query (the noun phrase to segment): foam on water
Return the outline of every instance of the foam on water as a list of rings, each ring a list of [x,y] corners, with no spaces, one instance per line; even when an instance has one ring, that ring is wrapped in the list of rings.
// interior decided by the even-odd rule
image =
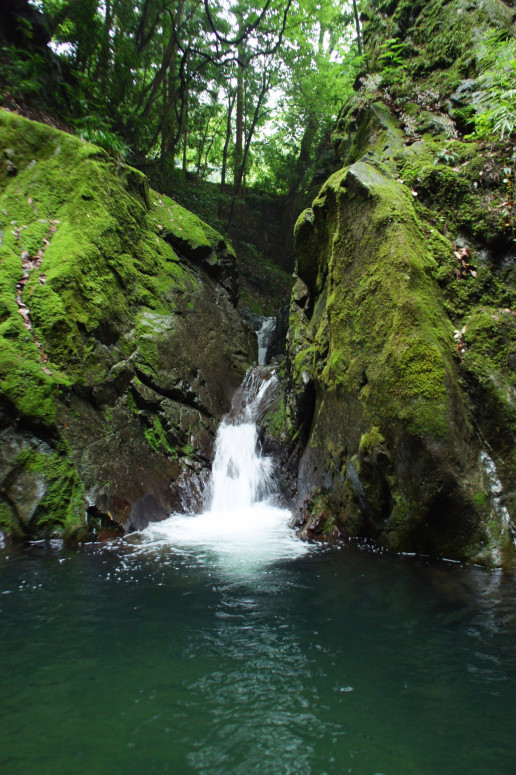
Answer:
[[[251,371],[236,397],[230,413],[220,426],[217,435],[210,483],[206,496],[207,509],[198,515],[173,514],[169,519],[150,525],[142,534],[153,545],[171,545],[179,550],[210,556],[226,568],[251,570],[279,559],[297,557],[310,550],[310,546],[299,540],[289,525],[291,513],[275,503],[274,470],[273,459],[261,453],[256,421],[270,401],[277,381],[275,374],[266,378]]]

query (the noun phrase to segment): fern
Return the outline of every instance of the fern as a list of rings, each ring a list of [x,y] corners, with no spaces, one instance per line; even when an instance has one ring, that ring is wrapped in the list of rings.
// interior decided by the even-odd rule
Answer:
[[[478,79],[478,85],[484,94],[478,104],[475,120],[475,136],[480,137],[492,136],[501,140],[506,140],[512,135],[516,133],[516,88],[514,88],[516,80],[516,40],[512,38],[508,40],[504,38],[503,34],[497,33],[486,40],[484,47],[478,57],[478,63],[480,67],[480,75]]]
[[[100,146],[112,156],[116,158],[125,158],[130,154],[130,149],[128,145],[124,143],[118,135],[104,128],[94,128],[90,126],[86,126],[81,129],[79,133],[80,137],[87,141]]]

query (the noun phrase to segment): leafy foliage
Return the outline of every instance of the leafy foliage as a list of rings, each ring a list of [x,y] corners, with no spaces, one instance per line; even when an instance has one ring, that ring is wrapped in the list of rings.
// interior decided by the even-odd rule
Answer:
[[[475,132],[478,137],[486,137],[493,136],[501,140],[506,140],[516,132],[516,39],[512,38],[507,39],[505,33],[498,33],[488,37],[479,56],[479,61],[481,72],[478,83],[483,90],[483,94],[475,120]]]
[[[35,44],[28,15],[18,15],[17,26],[23,33],[24,44],[5,46],[1,56],[5,63],[1,79],[7,92],[58,115],[82,137],[103,146],[111,155],[128,159],[134,164],[156,164],[164,187],[170,170],[182,165],[183,173],[202,179],[221,180],[222,188],[232,179],[236,191],[254,182],[286,192],[304,186],[295,165],[304,139],[303,153],[308,180],[315,149],[333,121],[355,75],[352,41],[355,35],[352,2],[335,5],[319,0],[258,0],[250,5],[240,0],[203,0],[146,0],[138,5],[128,0],[27,0],[26,5],[50,34],[50,47]]]
[[[83,128],[79,133],[81,138],[93,144],[100,146],[115,158],[126,158],[130,152],[129,146],[117,135],[107,129],[98,128],[94,128],[90,125]]]

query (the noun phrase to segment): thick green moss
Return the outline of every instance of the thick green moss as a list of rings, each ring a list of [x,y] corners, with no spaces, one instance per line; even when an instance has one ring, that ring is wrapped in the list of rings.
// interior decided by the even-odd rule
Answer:
[[[507,308],[481,307],[476,309],[467,317],[462,338],[464,345],[462,360],[463,369],[472,388],[477,394],[480,406],[480,415],[483,419],[484,433],[488,436],[490,443],[495,444],[507,455],[507,468],[513,467],[516,474],[516,452],[513,447],[516,434],[516,328],[514,312]]]
[[[161,236],[188,257],[194,259],[210,257],[210,263],[215,264],[219,261],[215,249],[225,243],[220,234],[193,214],[184,208],[169,197],[152,192],[152,206],[150,214],[154,228]],[[230,254],[234,257],[234,252],[231,246],[227,246]]]
[[[76,468],[70,456],[70,451],[65,443],[61,443],[58,449],[52,454],[44,453],[36,449],[27,448],[18,455],[17,466],[24,471],[25,481],[33,476],[41,490],[41,495],[28,521],[18,519],[3,503],[3,519],[0,523],[5,530],[21,537],[48,536],[57,534],[67,539],[74,540],[85,536],[87,531],[85,519],[84,489]]]
[[[337,187],[333,183],[333,195],[342,208],[337,226],[324,225],[327,235],[318,234],[321,243],[330,242],[331,248],[328,257],[331,292],[327,304],[328,325],[323,319],[315,333],[315,343],[324,351],[329,330],[329,351],[321,377],[322,384],[329,388],[334,385],[353,393],[362,381],[361,400],[368,413],[388,423],[403,418],[410,433],[442,436],[447,433],[446,385],[451,379],[452,329],[439,300],[437,289],[429,278],[428,248],[411,197],[403,186],[361,163],[354,166],[345,178],[336,179]],[[304,352],[298,352],[293,363],[306,362]],[[304,245],[298,243],[298,251],[303,255]],[[294,375],[300,371],[294,366]]]
[[[305,516],[310,531],[319,524],[322,504],[333,504],[343,531],[374,536],[392,551],[417,550],[464,559],[483,558],[486,529],[480,522],[489,507],[474,497],[486,490],[475,449],[469,447],[472,435],[467,402],[460,383],[460,355],[440,285],[444,281],[466,287],[467,281],[448,278],[447,271],[457,263],[453,244],[428,223],[423,209],[407,187],[374,163],[361,161],[329,179],[313,206],[314,218],[310,230],[298,229],[296,247],[302,265],[309,260],[315,245],[319,248],[317,277],[311,303],[301,309],[302,289],[293,295],[289,341],[290,417],[294,433],[301,428],[303,408],[311,406],[306,389],[312,383],[316,398],[308,443],[304,456],[304,475],[312,486],[323,483],[323,493],[313,508],[311,495]]]
[[[398,98],[404,98],[406,102],[418,96],[431,102],[437,98],[445,99],[455,90],[461,79],[474,77],[476,69],[476,56],[490,30],[511,29],[512,19],[511,9],[498,0],[485,0],[481,3],[471,3],[466,0],[428,0],[424,3],[420,0],[392,0],[374,8],[366,7],[367,23],[364,30],[365,45],[368,51],[370,71],[382,73],[381,87],[389,89]],[[386,43],[389,39],[404,43],[401,62],[393,62],[389,68],[385,59]],[[424,79],[424,86],[419,85]]]
[[[97,515],[111,513],[125,529],[131,527],[133,508],[147,494],[159,504],[161,514],[172,508],[174,484],[189,456],[204,466],[210,455],[216,419],[222,414],[247,365],[250,342],[232,303],[236,301],[234,253],[218,233],[168,198],[149,190],[144,174],[113,161],[105,152],[72,136],[0,110],[0,403],[3,435],[12,455],[2,456],[0,527],[22,538],[86,531],[83,485]],[[29,448],[23,459],[15,460],[19,443]]]
[[[289,367],[288,417],[294,434],[305,428],[299,506],[309,527],[330,503],[342,531],[371,536],[393,551],[416,551],[497,565],[514,555],[509,526],[501,506],[513,512],[516,475],[515,414],[514,273],[511,262],[514,233],[512,144],[478,142],[467,134],[481,95],[482,45],[493,32],[511,34],[511,9],[497,0],[473,4],[463,0],[387,0],[363,7],[366,72],[361,73],[360,88],[342,109],[332,140],[344,167],[329,179],[296,227],[297,272],[308,288],[307,298],[294,289],[287,359]],[[495,452],[499,482],[495,487],[486,472],[483,444]]]
[[[96,342],[112,345],[127,330],[140,306],[166,315],[175,306],[178,294],[193,294],[197,285],[193,275],[182,266],[171,242],[188,253],[207,255],[212,262],[217,260],[215,250],[223,241],[215,231],[167,197],[148,192],[144,175],[112,161],[104,151],[73,136],[0,110],[0,143],[2,164],[0,206],[0,229],[3,234],[0,250],[0,391],[19,413],[50,424],[55,416],[56,388],[72,381],[90,381],[102,378]],[[21,254],[43,258],[31,272],[21,298],[30,312],[32,330],[27,327],[18,311],[16,286],[22,274]]]

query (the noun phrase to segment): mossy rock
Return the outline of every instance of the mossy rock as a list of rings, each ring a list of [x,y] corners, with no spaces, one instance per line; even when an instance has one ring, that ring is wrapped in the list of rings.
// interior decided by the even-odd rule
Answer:
[[[143,526],[148,518],[161,518],[178,506],[174,482],[208,466],[216,424],[229,406],[230,398],[253,359],[253,343],[235,308],[238,296],[235,253],[220,234],[171,199],[150,190],[144,174],[113,160],[101,149],[78,138],[5,111],[0,111],[0,402],[3,434],[16,434],[19,427],[30,440],[30,449],[45,445],[45,455],[32,453],[0,479],[3,530],[22,536],[85,534],[87,509],[91,526],[116,522],[125,529]],[[23,481],[29,491],[47,493],[36,504],[17,507],[12,494],[22,490]]]
[[[413,551],[494,565],[514,563],[516,480],[514,345],[514,280],[513,143],[469,137],[473,118],[488,96],[482,72],[484,47],[493,37],[513,39],[514,11],[498,0],[470,4],[467,0],[389,0],[364,6],[362,16],[366,60],[354,94],[341,109],[332,139],[344,166],[330,177],[297,227],[297,272],[306,289],[305,299],[299,287],[293,291],[287,363],[287,417],[303,449],[298,476],[298,505],[308,523],[328,505],[343,533],[371,537],[394,551]]]
[[[312,493],[319,490],[340,514],[338,521],[344,533],[371,536],[394,551],[416,551],[462,559],[495,562],[496,552],[487,525],[491,504],[483,503],[478,494],[485,491],[469,397],[463,390],[462,364],[455,348],[454,327],[447,314],[446,301],[434,276],[446,250],[453,254],[453,246],[441,237],[428,241],[429,227],[412,192],[377,164],[362,160],[330,177],[313,204],[313,218],[302,220],[296,234],[297,272],[309,286],[312,301],[302,310],[293,298],[290,319],[297,325],[289,337],[289,418],[299,424],[299,404],[306,384],[313,384],[314,395],[308,441],[299,467],[298,504],[314,503]],[[318,506],[309,506],[307,520],[311,524],[313,510],[321,512],[319,495]],[[500,541],[506,541],[508,526],[500,528]]]

